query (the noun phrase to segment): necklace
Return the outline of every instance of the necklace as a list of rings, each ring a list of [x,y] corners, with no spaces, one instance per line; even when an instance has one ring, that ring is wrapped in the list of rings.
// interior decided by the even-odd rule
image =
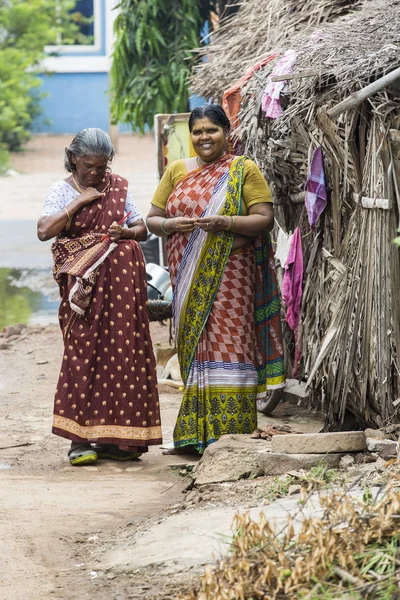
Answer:
[[[74,174],[72,174],[72,178],[75,186],[77,190],[81,193],[82,193],[87,189],[83,190],[82,189],[78,184],[75,178]],[[111,179],[109,179],[109,180],[106,184],[102,192],[100,193],[105,194],[108,190],[109,188],[111,183]],[[104,181],[104,180],[105,179],[101,180]]]
[[[80,186],[78,184],[75,178],[74,174],[72,174],[72,178],[75,185],[75,186],[80,193],[83,193],[84,189],[83,191]]]

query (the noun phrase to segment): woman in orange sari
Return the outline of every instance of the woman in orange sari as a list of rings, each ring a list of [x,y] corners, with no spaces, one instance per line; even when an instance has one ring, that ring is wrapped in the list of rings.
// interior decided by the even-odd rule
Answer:
[[[226,139],[231,125],[222,108],[217,105],[206,105],[192,111],[189,121],[190,138],[197,157],[173,162],[167,169],[155,193],[147,220],[148,229],[157,235],[167,237],[167,255],[174,293],[173,304],[177,349],[185,391],[174,432],[174,451],[196,450],[201,453],[208,445],[226,433],[252,433],[257,425],[256,399],[265,397],[267,390],[284,387],[283,353],[280,329],[280,306],[277,291],[272,249],[269,234],[274,220],[270,190],[257,166],[244,156],[235,157],[226,153]]]
[[[47,197],[44,210],[38,222],[38,238],[43,241],[56,237],[52,247],[54,263],[54,276],[59,286],[61,299],[59,319],[64,341],[64,354],[55,397],[52,432],[71,441],[69,459],[72,465],[92,464],[99,458],[122,460],[137,459],[152,444],[160,444],[162,440],[154,355],[150,338],[147,305],[147,289],[144,259],[138,241],[146,239],[146,229],[133,201],[127,180],[109,172],[109,163],[115,154],[110,137],[100,129],[90,128],[79,132],[65,152],[65,166],[70,175],[52,185]]]

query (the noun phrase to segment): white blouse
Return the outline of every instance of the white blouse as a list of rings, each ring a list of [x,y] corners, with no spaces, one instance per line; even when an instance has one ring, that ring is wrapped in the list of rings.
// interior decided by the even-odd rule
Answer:
[[[78,196],[79,192],[77,191],[64,180],[60,180],[51,186],[47,195],[42,216],[47,216],[58,212],[68,206],[68,204]],[[133,199],[132,194],[129,187],[128,188],[124,209],[125,215],[129,212],[131,213],[126,222],[127,225],[131,225],[142,218]]]

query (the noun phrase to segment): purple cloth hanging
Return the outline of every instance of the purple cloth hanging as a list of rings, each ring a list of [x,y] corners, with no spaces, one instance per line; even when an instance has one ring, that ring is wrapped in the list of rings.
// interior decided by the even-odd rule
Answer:
[[[313,231],[315,231],[317,221],[327,205],[327,195],[324,170],[322,147],[320,146],[314,150],[311,162],[309,174],[305,186],[306,193],[305,196],[305,204],[308,216],[309,223]]]

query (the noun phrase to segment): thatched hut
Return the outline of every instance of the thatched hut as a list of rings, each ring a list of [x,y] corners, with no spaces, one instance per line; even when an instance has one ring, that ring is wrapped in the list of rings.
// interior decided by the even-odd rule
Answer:
[[[399,352],[400,348],[400,285],[398,248],[392,243],[399,225],[400,203],[400,0],[244,0],[238,13],[214,33],[206,50],[208,59],[199,65],[193,79],[194,90],[221,102],[225,90],[247,72],[252,75],[242,80],[236,133],[248,154],[260,165],[273,190],[277,223],[287,232],[299,226],[302,234],[304,269],[301,321],[298,334],[302,347],[301,373],[309,385],[311,402],[323,408],[326,430],[340,429],[347,414],[352,413],[360,423],[380,427],[393,421],[400,406]],[[322,146],[329,202],[314,231],[310,228],[304,203],[304,190],[312,150]],[[274,67],[288,49],[296,51],[295,65],[291,74],[282,78],[286,81],[280,99],[285,114],[276,119],[266,118],[261,108],[261,99]],[[253,65],[270,56],[271,60],[253,72],[249,71]],[[293,354],[286,332],[289,371]]]

